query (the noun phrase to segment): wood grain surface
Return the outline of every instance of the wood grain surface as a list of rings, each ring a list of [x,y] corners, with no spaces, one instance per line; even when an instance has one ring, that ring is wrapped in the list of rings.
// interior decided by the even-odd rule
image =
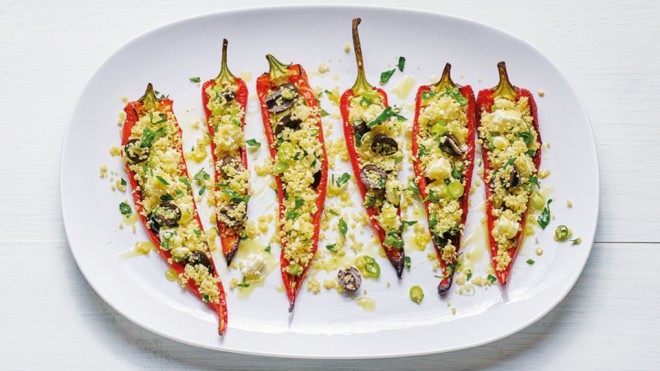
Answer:
[[[0,251],[6,260],[0,275],[0,350],[2,369],[220,369],[312,369],[323,368],[346,369],[485,369],[660,369],[660,201],[660,47],[660,2],[651,0],[615,1],[488,1],[382,0],[365,4],[429,10],[473,19],[505,30],[531,43],[549,57],[577,88],[590,116],[598,147],[601,177],[601,206],[594,250],[582,276],[568,297],[542,320],[517,334],[488,345],[451,353],[409,358],[360,361],[324,361],[277,359],[217,352],[183,345],[143,330],[114,311],[95,294],[80,273],[68,249],[60,211],[59,188],[60,152],[69,120],[82,89],[99,65],[117,48],[140,33],[181,18],[208,12],[273,4],[269,1],[131,1],[93,2],[81,0],[35,1],[3,0],[0,7],[0,191]],[[305,1],[287,1],[282,4],[301,4]]]

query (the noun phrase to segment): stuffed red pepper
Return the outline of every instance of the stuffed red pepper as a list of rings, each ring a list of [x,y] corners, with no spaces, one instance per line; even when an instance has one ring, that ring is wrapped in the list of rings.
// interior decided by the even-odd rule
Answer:
[[[480,91],[477,100],[477,125],[479,138],[481,142],[484,162],[483,180],[486,185],[486,209],[492,266],[499,281],[503,286],[509,278],[512,266],[523,239],[530,198],[538,182],[537,174],[540,166],[542,145],[537,114],[537,107],[532,95],[528,90],[516,87],[510,83],[504,61],[498,64],[500,81],[496,87]]]
[[[412,139],[413,163],[417,185],[425,206],[431,235],[442,273],[442,278],[438,288],[439,295],[447,293],[453,281],[453,276],[468,213],[468,198],[474,161],[475,139],[475,99],[471,86],[459,86],[453,82],[450,75],[451,64],[447,63],[441,78],[436,84],[423,86],[418,89]]]
[[[249,198],[249,176],[244,133],[245,117],[248,91],[245,82],[231,73],[227,65],[227,50],[228,42],[225,38],[223,42],[221,71],[218,76],[205,82],[202,87],[202,99],[207,121],[208,131],[212,139],[211,145],[215,174],[214,198],[216,203],[216,216],[217,226],[227,264],[229,265],[238,248],[241,238],[245,237],[245,231],[247,216],[247,209]]]
[[[227,326],[227,311],[224,291],[211,254],[193,196],[190,180],[182,149],[182,133],[172,109],[173,103],[169,98],[157,99],[150,83],[145,93],[138,101],[129,102],[125,108],[126,118],[123,126],[122,139],[123,151],[122,156],[128,175],[137,212],[158,252],[178,275],[178,280],[215,311],[219,319],[219,333],[223,335]]]
[[[298,64],[284,65],[271,55],[267,55],[270,69],[257,79],[257,93],[260,101],[264,126],[273,163],[273,173],[276,179],[279,202],[279,235],[282,248],[281,257],[281,273],[290,304],[289,312],[293,311],[296,299],[317,249],[321,218],[326,195],[328,164],[324,143],[324,139],[319,104],[309,83],[305,70]]]
[[[402,236],[402,224],[400,216],[400,207],[401,187],[397,177],[403,157],[397,137],[401,134],[401,120],[405,120],[399,115],[400,109],[388,105],[387,94],[381,89],[371,86],[366,79],[358,30],[361,19],[356,17],[352,24],[353,39],[358,71],[357,79],[353,87],[343,93],[340,103],[345,138],[350,160],[364,206],[386,254],[400,279],[406,262]]]

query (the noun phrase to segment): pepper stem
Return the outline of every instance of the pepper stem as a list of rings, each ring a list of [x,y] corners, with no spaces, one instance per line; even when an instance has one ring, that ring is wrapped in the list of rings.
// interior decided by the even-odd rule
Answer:
[[[516,88],[510,83],[507,72],[505,63],[506,62],[502,61],[497,64],[500,78],[499,84],[494,88],[494,95],[503,97],[507,99],[514,100],[517,94]]]
[[[218,82],[232,82],[235,80],[235,76],[231,73],[227,65],[227,55],[228,41],[227,39],[223,39],[222,55],[221,68],[220,72],[215,80]]]
[[[142,103],[144,108],[154,108],[157,106],[158,100],[155,94],[155,92],[152,84],[150,83],[149,83],[146,90],[144,94],[138,101]]]
[[[268,61],[269,65],[269,72],[270,78],[272,82],[279,82],[288,78],[289,73],[289,68],[290,64],[287,65],[279,61],[272,55],[268,54],[266,57]]]
[[[352,89],[354,95],[359,95],[367,91],[373,90],[373,88],[368,82],[364,70],[364,65],[362,52],[360,40],[358,30],[358,26],[361,22],[361,18],[355,18],[352,22],[352,33],[354,48],[357,64],[358,73],[356,81],[351,89]]]
[[[433,85],[434,92],[439,93],[443,92],[450,89],[457,87],[455,83],[452,81],[450,73],[451,71],[451,63],[446,63],[445,67],[442,74],[441,79],[437,83]]]

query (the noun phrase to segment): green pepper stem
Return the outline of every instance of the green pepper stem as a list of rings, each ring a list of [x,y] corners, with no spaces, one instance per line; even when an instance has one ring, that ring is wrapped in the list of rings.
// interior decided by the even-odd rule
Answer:
[[[506,62],[502,61],[497,64],[500,78],[498,85],[494,89],[494,96],[499,96],[503,97],[507,99],[514,100],[517,94],[516,88],[510,83],[507,72],[505,63]]]
[[[146,90],[144,94],[138,101],[142,103],[144,107],[149,108],[154,108],[157,106],[158,100],[155,94],[155,92],[152,84],[150,83],[149,83]]]
[[[433,89],[432,90],[436,93],[440,93],[453,88],[457,87],[455,83],[451,80],[451,63],[446,63],[445,67],[442,74],[441,79],[437,83],[433,85]]]
[[[215,80],[218,82],[232,82],[235,80],[235,76],[231,73],[227,65],[227,57],[228,41],[227,39],[223,39],[222,55],[221,68],[220,72]]]
[[[269,73],[271,81],[277,83],[282,82],[287,79],[290,73],[289,68],[290,64],[287,65],[279,61],[272,55],[268,54],[266,57],[268,61],[269,65]]]
[[[373,88],[368,82],[364,70],[364,65],[362,52],[360,40],[358,30],[358,26],[361,22],[361,18],[355,18],[352,22],[352,33],[354,48],[357,64],[358,73],[356,81],[351,89],[352,89],[354,95],[359,95],[365,92],[373,90]]]

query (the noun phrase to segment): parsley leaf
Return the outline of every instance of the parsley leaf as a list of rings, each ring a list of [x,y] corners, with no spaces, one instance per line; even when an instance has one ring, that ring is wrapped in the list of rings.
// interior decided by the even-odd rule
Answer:
[[[411,260],[410,256],[405,256],[404,258],[405,264],[405,268],[408,270],[406,271],[410,271],[411,267]]]
[[[400,56],[398,60],[397,66],[399,70],[399,71],[403,72],[406,60],[405,57],[401,56]]]
[[[326,249],[330,251],[335,252],[336,244],[335,242],[334,244],[326,245]]]
[[[156,176],[156,177],[161,183],[165,185],[169,185],[170,183],[165,180],[165,179],[160,176]]]
[[[551,214],[550,213],[550,204],[554,201],[550,198],[547,202],[547,204],[542,211],[541,215],[538,216],[537,221],[539,225],[542,229],[546,228],[550,221]]]
[[[467,103],[467,99],[461,94],[459,89],[457,88],[447,88],[446,91],[440,96],[448,96],[452,98],[458,102],[461,106],[465,106]]]
[[[401,110],[397,107],[388,106],[372,121],[367,124],[370,129],[377,125],[382,124],[393,117],[397,117],[396,118],[401,121],[406,119],[399,114]]]
[[[131,206],[127,203],[125,202],[121,202],[119,205],[119,209],[122,215],[127,216],[131,215],[132,214],[132,210]]]
[[[492,284],[496,282],[497,280],[497,279],[494,275],[490,274],[487,277],[488,281]]]
[[[329,115],[329,113],[323,109],[321,109],[320,114],[323,118],[324,117]]]
[[[198,193],[200,196],[204,194],[202,193],[204,193],[206,189],[206,185],[203,185],[200,189]]]
[[[340,218],[338,225],[339,230],[344,237],[346,237],[346,235],[348,228],[347,224],[343,218]]]
[[[200,77],[191,77],[188,79],[192,82],[196,83],[200,83],[201,81]]]
[[[261,145],[262,144],[254,139],[249,139],[245,141],[249,146],[254,147],[255,147],[259,148]]]
[[[402,221],[402,225],[407,226],[412,226],[416,224],[418,222],[416,221]]]
[[[202,183],[206,180],[210,179],[210,175],[209,174],[205,172],[204,168],[202,168],[194,175],[193,179],[197,181],[199,185],[200,184]]]
[[[270,254],[271,250],[271,245],[269,244],[264,250],[265,252]]]
[[[527,264],[531,266],[532,265],[534,265],[535,261],[532,259],[528,259],[526,262]]]
[[[345,184],[350,180],[350,175],[347,173],[343,173],[336,181],[336,183],[337,187],[341,187]]]
[[[387,83],[390,79],[396,70],[397,69],[393,69],[391,70],[385,71],[381,73],[380,78],[380,83],[383,84]]]

